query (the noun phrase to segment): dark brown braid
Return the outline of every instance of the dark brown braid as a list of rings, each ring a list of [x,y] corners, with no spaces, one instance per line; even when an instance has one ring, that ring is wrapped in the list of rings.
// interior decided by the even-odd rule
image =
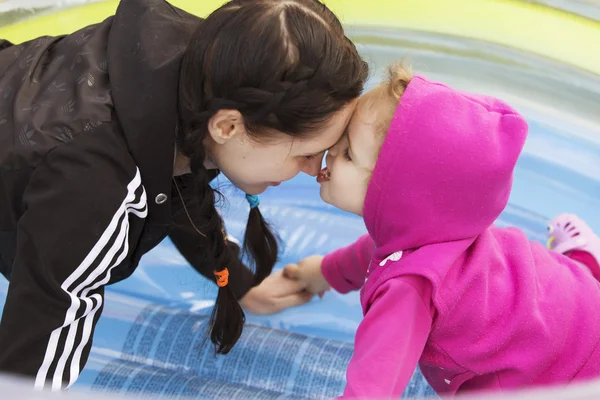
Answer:
[[[223,239],[223,222],[215,206],[217,191],[212,189],[204,162],[207,156],[203,143],[208,134],[208,122],[220,109],[236,109],[242,114],[247,132],[257,139],[276,131],[292,136],[315,135],[328,120],[361,93],[368,74],[368,68],[353,45],[345,36],[340,22],[330,10],[317,0],[233,0],[219,8],[201,23],[194,34],[183,57],[180,78],[180,112],[181,128],[177,142],[181,152],[191,159],[191,169],[196,181],[194,196],[200,200],[200,211],[193,222],[207,237],[198,236],[199,247],[216,271],[222,271],[236,261]],[[277,239],[257,208],[251,209],[245,235],[244,248],[252,263],[256,285],[270,274],[278,256]],[[211,339],[218,353],[227,353],[240,337],[245,319],[244,314],[230,288],[226,286],[220,288],[215,307],[211,317]],[[230,276],[230,281],[240,277]]]

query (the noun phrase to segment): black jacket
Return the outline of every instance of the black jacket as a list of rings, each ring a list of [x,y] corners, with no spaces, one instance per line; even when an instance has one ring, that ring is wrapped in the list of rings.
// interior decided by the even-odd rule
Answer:
[[[201,249],[197,248],[198,237],[182,209],[181,202],[173,188],[174,145],[177,119],[177,95],[181,57],[189,38],[201,20],[160,0],[122,0],[115,15],[102,22],[67,36],[41,38],[18,45],[0,41],[0,271],[11,281],[0,325],[0,371],[29,375],[36,378],[36,387],[63,388],[76,380],[88,357],[95,325],[102,311],[104,286],[122,280],[133,273],[141,257],[168,235],[194,268],[212,280],[212,266],[203,262]],[[231,285],[239,298],[250,288],[251,274],[241,262],[231,268]],[[190,175],[178,178],[182,186],[190,185]],[[189,211],[194,212],[194,203],[190,202]]]

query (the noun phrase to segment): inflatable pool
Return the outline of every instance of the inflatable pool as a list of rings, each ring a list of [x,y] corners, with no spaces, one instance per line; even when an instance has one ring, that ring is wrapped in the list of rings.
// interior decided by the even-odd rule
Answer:
[[[530,125],[530,134],[518,166],[509,206],[497,222],[500,226],[515,225],[524,230],[533,240],[544,241],[546,220],[560,212],[573,212],[585,217],[593,228],[600,231],[600,51],[600,21],[535,4],[517,1],[457,0],[448,3],[431,0],[378,0],[377,5],[361,0],[331,0],[327,2],[344,21],[350,35],[375,71],[369,85],[377,84],[384,66],[397,59],[407,59],[417,71],[464,89],[503,97],[524,114]],[[351,355],[354,334],[361,317],[358,293],[342,295],[331,292],[307,305],[270,316],[250,315],[241,343],[227,356],[214,357],[205,334],[206,320],[216,294],[215,287],[187,265],[168,239],[146,256],[132,277],[107,289],[105,309],[98,325],[89,362],[73,388],[130,395],[204,399],[271,398],[276,399],[333,398],[344,388],[344,369]],[[285,245],[278,268],[313,253],[325,253],[351,242],[366,231],[361,220],[321,203],[315,178],[301,176],[267,191],[261,198],[261,211],[278,229]],[[40,15],[0,28],[0,37],[19,42],[44,34],[62,34],[103,19],[116,10],[117,1],[107,1],[62,10],[44,9]],[[241,194],[222,178],[218,183],[231,200],[221,209],[230,233],[241,237],[248,205]],[[171,2],[198,15],[206,15],[222,1],[180,0]],[[418,397],[433,395],[418,372],[405,396]],[[593,387],[577,394],[599,398],[600,389]],[[0,308],[9,284],[0,277]]]

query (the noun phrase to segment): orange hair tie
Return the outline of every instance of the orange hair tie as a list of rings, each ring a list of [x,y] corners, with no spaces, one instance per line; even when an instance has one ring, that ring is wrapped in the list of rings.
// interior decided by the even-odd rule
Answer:
[[[229,272],[227,268],[226,268],[221,271],[213,271],[213,272],[217,279],[217,286],[220,287],[224,287],[228,285]]]

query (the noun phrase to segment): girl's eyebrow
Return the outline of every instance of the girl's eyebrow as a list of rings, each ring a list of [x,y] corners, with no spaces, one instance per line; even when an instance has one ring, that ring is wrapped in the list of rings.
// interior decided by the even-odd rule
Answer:
[[[348,136],[348,126],[346,126],[346,127],[344,130],[342,135],[338,141],[331,146],[320,151],[310,154],[308,153],[303,155],[304,157],[309,156],[314,156],[323,153],[327,151],[332,147],[339,143],[343,138]]]
[[[325,149],[314,153],[308,153],[301,155],[304,157],[315,156],[319,154],[323,153],[329,149]]]

